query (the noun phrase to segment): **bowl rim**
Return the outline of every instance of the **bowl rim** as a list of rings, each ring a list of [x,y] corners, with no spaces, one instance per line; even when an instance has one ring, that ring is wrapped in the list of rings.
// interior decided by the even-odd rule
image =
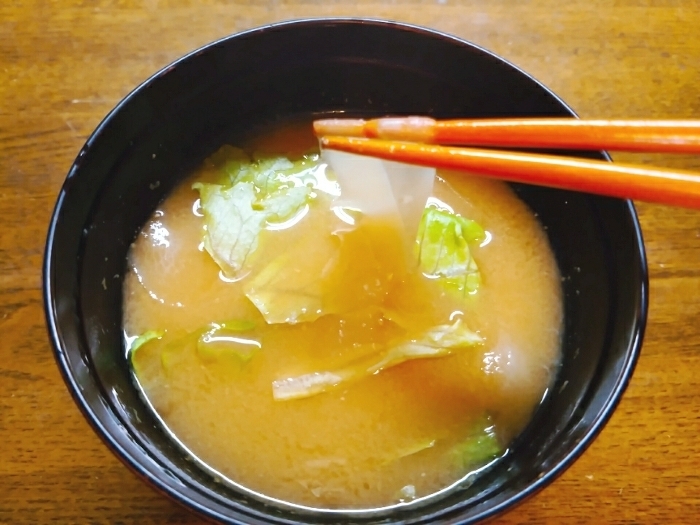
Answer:
[[[228,35],[201,46],[166,65],[136,86],[105,116],[86,140],[72,164],[60,189],[51,217],[46,238],[42,273],[43,303],[46,324],[55,359],[72,398],[91,427],[112,452],[134,473],[150,486],[177,503],[208,518],[231,523],[240,518],[233,518],[201,504],[185,493],[176,490],[145,468],[141,461],[124,448],[94,413],[90,403],[82,392],[66,354],[54,302],[54,287],[52,275],[54,271],[53,251],[56,231],[67,191],[87,152],[101,136],[114,117],[137,95],[158,79],[194,57],[231,40],[245,38],[280,29],[326,25],[365,25],[411,32],[440,39],[478,52],[510,68],[535,84],[574,118],[579,117],[561,98],[527,72],[500,56],[468,40],[446,32],[418,25],[372,17],[311,17],[287,20],[263,25]],[[555,480],[587,449],[610,419],[628,386],[640,354],[647,322],[649,286],[647,262],[641,227],[633,202],[626,199],[618,199],[624,202],[634,230],[635,244],[639,257],[639,271],[641,278],[634,335],[624,355],[624,360],[616,380],[602,406],[586,432],[572,449],[543,475],[512,496],[475,514],[463,521],[458,518],[454,523],[475,523],[495,516],[533,496]],[[355,512],[345,510],[334,513],[319,510],[308,512],[328,517],[345,517],[355,515],[358,519],[363,511]],[[606,152],[601,152],[606,161],[613,161]],[[274,518],[280,522],[287,521]]]

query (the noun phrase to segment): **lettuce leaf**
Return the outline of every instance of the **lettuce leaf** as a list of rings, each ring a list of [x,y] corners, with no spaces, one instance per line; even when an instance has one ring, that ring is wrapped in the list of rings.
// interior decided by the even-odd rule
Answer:
[[[318,156],[306,156],[295,162],[283,157],[277,157],[254,160],[249,159],[241,149],[225,147],[211,157],[209,162],[223,173],[225,179],[219,184],[196,182],[192,187],[200,192],[200,204],[204,217],[205,229],[203,241],[205,248],[227,277],[234,278],[240,275],[248,258],[258,247],[260,233],[264,229],[289,220],[303,212],[312,198],[312,190],[318,187],[323,191],[332,191],[332,185],[319,183],[316,173],[319,167]]]
[[[272,261],[248,282],[245,288],[245,294],[260,312],[268,324],[305,322],[314,321],[323,314],[321,280],[317,268],[304,268],[315,261],[310,258],[300,261],[292,261],[290,254],[283,254]]]
[[[481,336],[465,327],[460,318],[451,325],[440,325],[431,329],[420,337],[401,344],[388,351],[382,359],[368,369],[368,374],[374,374],[384,369],[389,368],[410,360],[440,357],[451,354],[454,349],[472,347],[483,343]]]
[[[471,253],[470,243],[481,242],[485,237],[485,232],[478,223],[455,214],[430,206],[425,209],[419,228],[417,239],[417,247],[419,263],[422,271],[429,277],[436,279],[448,289],[464,294],[471,294],[476,292],[481,282],[481,276],[477,265]]]
[[[347,372],[342,371],[338,373],[330,372],[315,372],[294,377],[285,378],[273,381],[272,385],[273,393],[274,400],[287,400],[305,398],[324,392],[330,388],[336,386],[347,379]]]
[[[148,330],[136,338],[130,343],[128,351],[128,355],[132,356],[139,348],[148,342],[155,339],[161,339],[165,335],[165,331],[155,330]]]
[[[138,377],[139,373],[141,372],[140,359],[136,356],[136,352],[145,345],[150,342],[160,340],[165,336],[166,332],[158,330],[149,330],[130,341],[127,351],[127,360]]]
[[[206,228],[203,240],[204,247],[225,274],[230,277],[235,277],[242,269],[247,257],[257,248],[259,235],[263,228],[266,215],[253,209],[253,204],[256,200],[255,188],[252,183],[241,183],[229,188],[221,185],[201,183],[195,183],[192,188],[198,190]]]
[[[435,168],[423,167],[344,152],[332,150],[324,150],[323,155],[338,178],[343,191],[336,203],[338,207],[359,210],[364,216],[380,217],[394,221],[400,225],[401,237],[408,256],[411,257],[412,244],[427,201],[432,193],[436,172]]]
[[[248,362],[263,346],[252,332],[256,326],[253,321],[235,319],[221,322],[216,322],[190,332],[182,331],[164,331],[150,330],[145,332],[130,343],[128,356],[132,367],[138,376],[140,372],[139,362],[141,354],[136,356],[136,351],[148,343],[159,341],[159,346],[155,346],[152,350],[159,353],[162,368],[165,372],[169,373],[186,347],[193,345],[199,357],[209,361],[226,356],[232,356],[242,363]]]
[[[378,358],[373,356],[369,359],[338,370],[316,372],[277,380],[272,383],[273,399],[278,400],[285,400],[305,398],[325,392],[341,384],[362,379],[384,370],[415,359],[434,358],[450,355],[454,350],[476,346],[483,343],[482,336],[468,329],[459,319],[452,324],[436,326],[421,336],[399,344],[389,349]]]
[[[188,346],[196,344],[197,340],[205,329],[199,329],[192,332],[178,332],[169,334],[169,338],[163,341],[163,347],[160,354],[161,365],[166,374],[170,373],[182,358],[183,352]]]
[[[452,449],[452,454],[458,467],[463,470],[478,468],[483,466],[500,456],[504,452],[500,444],[499,444],[494,424],[490,417],[485,417],[474,424],[469,436],[461,443]]]
[[[198,338],[196,347],[198,356],[205,360],[215,360],[224,356],[233,356],[241,363],[248,363],[262,347],[261,341],[249,334],[245,334],[255,328],[255,324],[251,322],[235,320],[221,323],[212,323]]]

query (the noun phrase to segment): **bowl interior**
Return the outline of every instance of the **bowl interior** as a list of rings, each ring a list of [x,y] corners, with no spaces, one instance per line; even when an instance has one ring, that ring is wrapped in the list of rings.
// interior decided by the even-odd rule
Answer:
[[[131,94],[103,122],[81,151],[61,192],[49,234],[45,266],[45,288],[48,322],[58,361],[73,396],[101,437],[132,469],[170,495],[209,516],[233,523],[339,522],[342,516],[277,508],[219,484],[188,461],[160,429],[132,385],[121,337],[121,288],[127,250],[141,225],[171,188],[219,146],[257,128],[294,117],[343,113],[348,115],[425,114],[437,117],[538,116],[572,117],[572,112],[556,97],[524,73],[481,49],[445,35],[390,23],[347,20],[293,22],[247,32],[213,44],[163,70]],[[389,515],[358,513],[352,522],[423,522],[441,516],[468,521],[489,515],[545,485],[585,448],[609,416],[625,386],[639,350],[646,311],[646,271],[640,231],[630,202],[556,190],[519,185],[514,189],[535,212],[546,229],[562,274],[565,306],[564,358],[557,378],[531,423],[499,466],[472,485],[421,508],[396,510]],[[600,152],[578,155],[605,159]]]

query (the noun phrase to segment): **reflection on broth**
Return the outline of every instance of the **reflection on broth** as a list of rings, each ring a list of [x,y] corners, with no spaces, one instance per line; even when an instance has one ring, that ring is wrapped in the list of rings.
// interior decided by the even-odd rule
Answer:
[[[527,423],[550,382],[558,361],[562,313],[558,270],[544,234],[529,210],[505,184],[451,173],[434,174],[366,159],[318,157],[309,126],[277,129],[239,148],[224,147],[172,193],[144,226],[130,250],[124,293],[124,331],[132,367],[145,396],[166,427],[200,462],[231,481],[267,497],[316,508],[366,509],[414,501],[435,493],[498,459]],[[373,183],[368,193],[358,181],[362,175]]]

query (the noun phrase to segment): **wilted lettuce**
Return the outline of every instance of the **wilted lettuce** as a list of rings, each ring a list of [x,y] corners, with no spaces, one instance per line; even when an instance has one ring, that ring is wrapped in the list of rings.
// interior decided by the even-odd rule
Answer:
[[[199,335],[196,346],[198,356],[205,360],[215,360],[225,356],[233,356],[241,363],[248,363],[262,347],[260,341],[250,333],[256,327],[253,322],[241,320],[232,320],[227,322],[213,323]]]
[[[305,322],[314,321],[322,315],[322,285],[319,273],[318,262],[326,263],[309,258],[293,261],[288,254],[284,254],[272,260],[256,275],[249,279],[245,286],[245,294],[263,316],[268,324]]]
[[[263,347],[254,331],[255,325],[252,321],[234,319],[223,322],[214,322],[192,331],[164,331],[150,330],[135,338],[129,346],[128,356],[137,376],[140,372],[138,365],[141,354],[136,355],[137,350],[148,344],[158,343],[151,350],[159,353],[162,367],[167,372],[172,369],[173,362],[187,347],[192,346],[196,349],[198,357],[205,361],[211,361],[228,356],[234,357],[239,363],[247,363]]]
[[[165,331],[154,330],[150,330],[145,332],[131,341],[127,349],[127,358],[136,373],[139,374],[138,358],[135,359],[137,350],[141,348],[149,342],[159,340],[163,338],[165,334]]]
[[[463,294],[475,293],[481,282],[481,276],[477,265],[471,253],[470,244],[482,241],[486,234],[478,223],[447,211],[441,210],[431,206],[425,209],[419,228],[417,239],[417,250],[421,270],[427,275],[438,280],[445,287]]]
[[[452,450],[452,454],[457,465],[460,469],[465,470],[482,467],[502,454],[503,450],[498,441],[494,423],[490,417],[484,417],[473,424],[468,436],[464,440]]]
[[[159,339],[163,337],[165,333],[164,331],[154,330],[149,330],[134,339],[129,346],[127,353],[131,356],[142,346],[148,342],[155,339]]]
[[[384,370],[412,360],[447,356],[457,349],[473,347],[481,344],[483,340],[480,335],[467,328],[461,321],[457,321],[450,325],[439,325],[429,330],[420,336],[393,346],[368,362],[358,363],[339,370],[315,372],[273,381],[272,388],[275,400],[285,400],[305,398],[324,392],[342,383],[358,380],[372,375]]]
[[[368,374],[373,374],[384,369],[389,368],[410,360],[445,356],[450,354],[455,349],[472,347],[481,344],[483,340],[480,335],[467,328],[459,319],[450,325],[439,325],[427,331],[419,337],[400,344],[392,348],[376,363],[368,369]]]
[[[299,214],[311,199],[313,189],[319,185],[314,170],[319,167],[318,155],[308,155],[294,162],[284,157],[277,157],[252,160],[241,150],[226,146],[209,160],[222,172],[222,180],[220,184],[195,183],[192,188],[199,191],[201,208],[206,228],[204,235],[204,247],[227,276],[234,277],[240,273],[247,259],[257,248],[261,231],[269,225],[286,221]]]
[[[266,217],[265,213],[255,210],[253,206],[256,200],[255,187],[250,183],[243,183],[228,187],[214,184],[196,183],[192,187],[198,190],[206,227],[206,231],[203,239],[204,247],[226,275],[234,278],[241,270],[249,254],[257,248],[259,235],[263,227]]]

